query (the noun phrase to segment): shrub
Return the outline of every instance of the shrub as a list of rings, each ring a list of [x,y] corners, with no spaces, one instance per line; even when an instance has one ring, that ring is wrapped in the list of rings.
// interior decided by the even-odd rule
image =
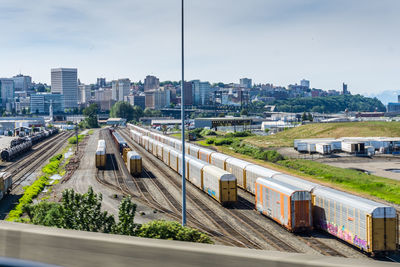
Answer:
[[[231,138],[223,138],[221,139],[215,139],[214,144],[217,146],[227,145],[231,145],[233,143],[233,139]]]
[[[63,155],[62,154],[58,154],[56,155],[51,158],[50,159],[49,161],[51,162],[56,161],[60,161]]]
[[[252,132],[247,130],[245,131],[230,133],[226,134],[225,137],[245,137],[252,136],[255,134],[251,133]]]
[[[215,140],[215,138],[210,138],[206,139],[206,144],[214,144]]]
[[[68,139],[69,144],[75,144],[77,143],[76,136],[74,136]],[[78,141],[81,142],[85,136],[86,135],[78,135]]]
[[[212,244],[212,240],[205,234],[195,229],[188,227],[184,227],[177,222],[173,221],[156,220],[143,225],[139,228],[137,232],[137,236],[141,237],[162,239],[173,240],[185,241],[201,243],[205,243]]]

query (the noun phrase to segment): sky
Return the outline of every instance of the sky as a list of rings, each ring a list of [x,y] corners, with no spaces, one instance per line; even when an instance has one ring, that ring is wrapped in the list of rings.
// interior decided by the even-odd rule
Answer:
[[[400,79],[400,31],[399,0],[279,0],[185,0],[185,80],[198,79],[213,82],[237,82],[244,77],[252,78],[255,83],[270,83],[283,86],[300,82],[304,78],[311,81],[311,87],[327,90],[332,89],[341,90],[342,82],[347,83],[350,92],[370,95],[385,91],[399,89]],[[19,73],[32,76],[34,81],[50,83],[50,69],[58,67],[78,67],[78,76],[83,83],[95,83],[97,77],[105,77],[109,80],[121,78],[129,78],[134,81],[144,80],[146,75],[154,75],[163,80],[179,80],[181,76],[180,0],[0,0],[0,77],[11,77]]]

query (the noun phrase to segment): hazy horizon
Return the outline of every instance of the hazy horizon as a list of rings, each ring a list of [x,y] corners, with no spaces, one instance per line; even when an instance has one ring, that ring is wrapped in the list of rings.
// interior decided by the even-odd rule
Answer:
[[[262,0],[244,1],[225,0],[215,1],[186,1],[186,76],[187,80],[198,79],[213,82],[238,82],[241,77],[252,78],[255,83],[271,83],[282,86],[297,83],[304,78],[311,81],[311,87],[327,90],[341,90],[342,82],[348,83],[350,92],[369,95],[391,90],[397,90],[400,79],[397,74],[400,64],[398,45],[400,38],[396,33],[400,20],[396,13],[400,5],[399,1],[350,1],[288,0],[279,2]],[[111,2],[103,0],[67,0],[51,1],[3,0],[0,4],[0,18],[2,38],[0,53],[3,63],[0,67],[0,77],[10,77],[19,73],[31,75],[34,81],[50,83],[50,69],[58,67],[78,67],[78,75],[82,83],[94,83],[97,77],[105,77],[109,80],[120,78],[129,78],[135,81],[143,80],[147,74],[154,75],[163,80],[180,80],[180,1],[153,1],[119,0]]]

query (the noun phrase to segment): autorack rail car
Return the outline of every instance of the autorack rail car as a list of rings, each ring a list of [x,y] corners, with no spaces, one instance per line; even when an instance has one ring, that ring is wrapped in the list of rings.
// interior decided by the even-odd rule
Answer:
[[[106,146],[105,141],[101,139],[101,140],[98,141],[98,144],[95,155],[95,162],[96,168],[102,169],[100,168],[105,168],[106,164]]]
[[[311,215],[312,211],[311,195],[309,191],[301,189],[292,185],[270,178],[257,178],[255,185],[255,202],[256,210],[279,223],[291,232],[308,231],[312,229],[313,224]]]
[[[239,177],[238,182],[240,186],[250,193],[255,194],[255,179],[262,177],[272,178],[285,183],[296,187],[311,193],[312,201],[312,211],[311,215],[314,228],[320,228],[333,235],[350,243],[364,251],[371,253],[378,253],[384,251],[392,251],[398,243],[396,231],[391,224],[394,220],[396,226],[398,223],[398,217],[394,209],[388,206],[372,201],[373,204],[369,204],[369,210],[362,212],[361,208],[366,206],[365,201],[370,203],[370,200],[358,197],[333,189],[327,189],[331,191],[330,195],[335,194],[337,200],[341,199],[343,194],[356,198],[346,202],[346,212],[351,215],[354,210],[360,210],[360,214],[365,220],[357,220],[361,227],[364,222],[368,222],[368,229],[367,240],[363,239],[363,235],[358,233],[354,228],[348,229],[349,221],[356,220],[351,216],[347,216],[347,220],[340,220],[336,211],[331,219],[332,209],[330,205],[334,205],[334,208],[341,206],[344,210],[343,204],[331,200],[326,196],[320,195],[322,202],[317,200],[319,199],[316,193],[323,188],[321,185],[289,175],[283,174],[273,170],[253,164],[228,159],[235,158],[218,152],[213,152],[210,156],[210,164],[226,170],[229,161],[232,169],[238,171]],[[169,152],[165,152],[171,144],[175,146],[175,139],[171,138],[167,136],[157,137],[166,145],[163,150],[163,160],[167,165],[169,162]],[[198,159],[200,147],[193,144],[186,144],[188,154]],[[130,124],[129,127],[138,132],[144,137],[149,135],[151,131]],[[385,232],[382,228],[390,229],[391,233],[389,238],[385,237]],[[240,177],[241,173],[240,166],[244,168],[242,177]],[[234,162],[239,162],[238,167]],[[382,219],[383,221],[388,223],[382,223]],[[397,240],[390,239],[392,237]]]
[[[237,195],[236,180],[235,176],[223,170],[209,164],[205,163],[194,157],[188,155],[185,160],[186,162],[186,171],[187,179],[197,187],[219,202],[224,205],[238,201],[237,200]],[[140,140],[148,140],[148,142],[142,142],[142,146],[148,151],[159,158],[172,169],[178,173],[182,173],[182,157],[180,152],[174,148],[165,144],[162,144],[152,139],[148,136],[141,136]],[[152,147],[158,147],[156,152],[155,154]],[[137,133],[133,132],[131,136],[137,136]],[[157,150],[162,149],[162,153]],[[146,149],[146,143],[149,144]]]
[[[142,172],[142,159],[140,155],[135,151],[129,151],[127,154],[127,160],[126,165],[127,163],[127,168],[131,175],[135,176],[139,176]]]

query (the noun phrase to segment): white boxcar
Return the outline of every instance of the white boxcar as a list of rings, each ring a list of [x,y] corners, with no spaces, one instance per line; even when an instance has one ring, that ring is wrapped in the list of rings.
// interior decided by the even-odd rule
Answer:
[[[217,152],[215,152],[210,155],[210,164],[215,166],[224,170],[226,170],[226,160],[231,157],[230,156]]]
[[[274,175],[279,173],[280,172],[276,171],[257,165],[253,164],[249,165],[247,165],[245,169],[246,175],[246,185],[245,189],[249,192],[253,194],[255,194],[255,183],[257,179],[257,178],[261,177],[266,178],[270,178]]]
[[[157,157],[158,152],[158,148],[159,144],[162,144],[158,141],[154,141],[153,144],[152,154]]]
[[[141,143],[142,147],[143,147],[147,150],[149,150],[149,143],[150,137],[146,136],[142,136],[142,145]]]
[[[213,152],[215,152],[215,151],[208,149],[204,148],[200,148],[198,153],[199,157],[198,157],[199,159],[208,163],[210,163],[210,157]]]
[[[165,146],[166,145],[161,142],[160,141],[157,145],[157,157],[163,161],[163,149]]]
[[[237,195],[236,180],[235,176],[221,169],[211,165],[203,166],[203,191],[219,202],[223,204],[237,201]]]
[[[150,153],[154,153],[153,152],[154,143],[157,141],[155,140],[150,137],[148,143],[148,150]]]
[[[195,158],[191,156],[188,156],[189,161],[187,165],[188,175],[187,177],[190,182],[200,189],[203,190],[203,169],[204,167],[210,165],[206,163]]]
[[[174,142],[176,142],[174,144],[174,148],[179,151],[183,150],[182,149],[182,142],[181,141],[176,139]]]
[[[178,172],[181,176],[182,174],[182,154],[180,153],[178,153]],[[188,178],[188,167],[189,157],[190,157],[189,155],[185,155],[185,175],[187,180]]]
[[[199,158],[199,154],[198,154],[200,149],[201,148],[192,144],[191,143],[189,147],[188,145],[188,154],[196,158]]]
[[[170,152],[172,149],[170,146],[166,145],[164,145],[163,150],[163,162],[169,166],[170,164]]]
[[[171,149],[169,154],[170,154],[169,166],[174,170],[177,172],[178,172],[178,168],[179,156],[180,152],[179,154],[175,149]]]
[[[246,183],[246,175],[245,170],[246,166],[250,165],[252,163],[245,161],[232,157],[226,160],[226,171],[232,174],[236,177],[237,181],[237,185],[245,189]]]
[[[392,251],[396,250],[396,246],[398,233],[397,216],[395,208],[347,193],[325,187],[318,187],[313,190],[314,204],[314,225],[343,240],[367,252],[371,252]]]
[[[331,154],[332,151],[331,146],[330,144],[324,143],[319,143],[317,144],[316,145],[316,152],[317,152],[324,155],[329,154]]]
[[[297,145],[297,151],[300,152],[308,152],[308,143],[304,142],[299,142]]]

